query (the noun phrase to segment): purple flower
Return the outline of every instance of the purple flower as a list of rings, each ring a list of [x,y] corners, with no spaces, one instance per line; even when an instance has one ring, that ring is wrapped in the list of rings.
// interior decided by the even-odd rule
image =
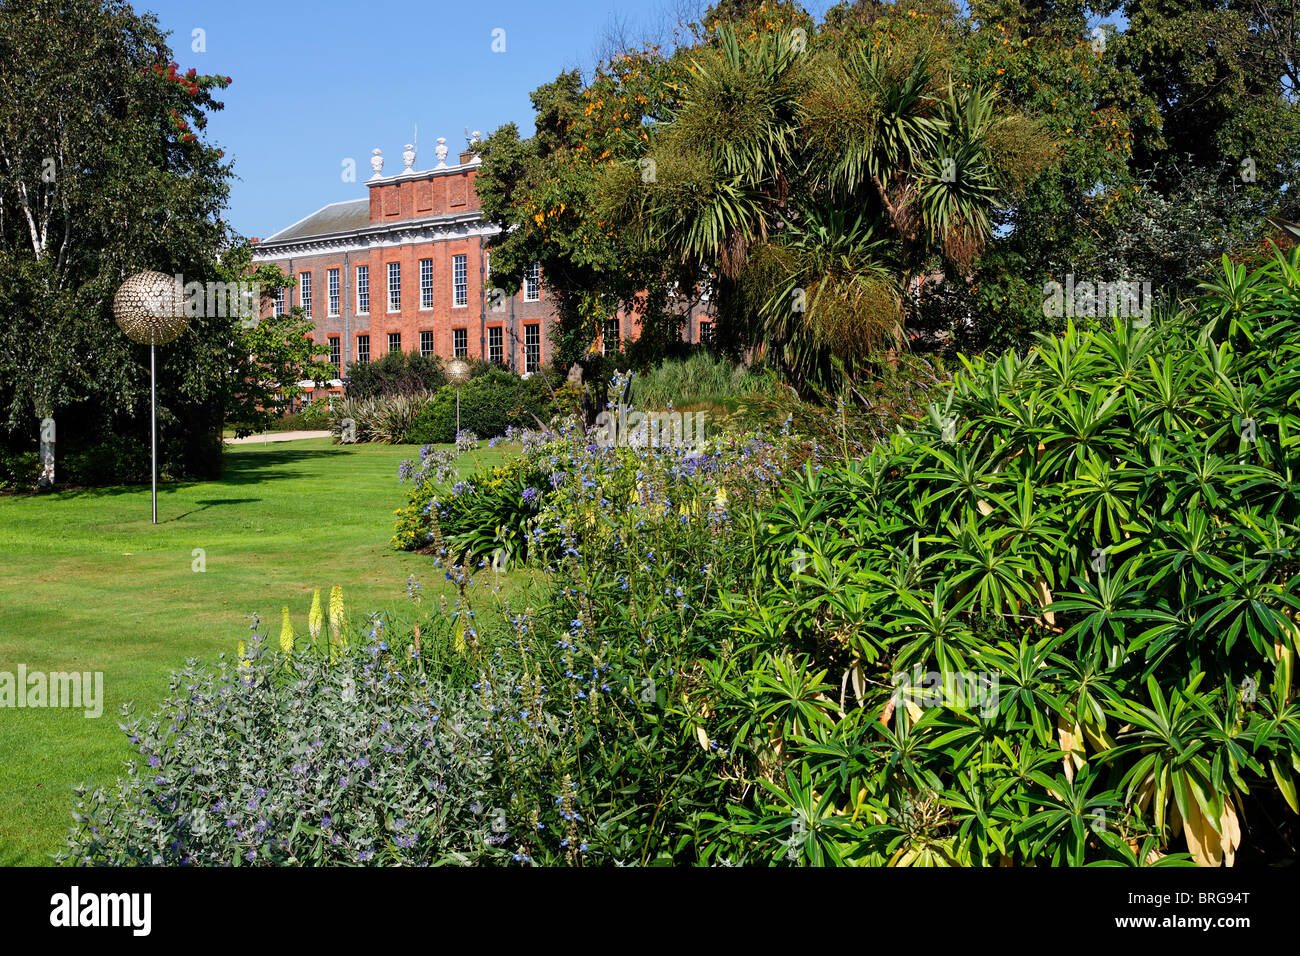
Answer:
[[[523,490],[521,498],[523,504],[531,506],[540,496],[539,490],[532,487],[528,487]]]

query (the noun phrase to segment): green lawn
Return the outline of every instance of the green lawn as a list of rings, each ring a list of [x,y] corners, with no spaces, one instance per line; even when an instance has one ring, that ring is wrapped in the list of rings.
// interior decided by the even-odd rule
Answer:
[[[167,675],[191,655],[210,660],[248,635],[250,613],[260,613],[273,638],[279,633],[281,606],[289,605],[298,632],[304,635],[313,588],[341,584],[350,619],[405,603],[405,578],[413,573],[430,594],[441,579],[427,558],[390,549],[394,509],[404,504],[406,487],[396,481],[399,461],[416,455],[415,446],[334,446],[328,438],[228,447],[222,480],[160,486],[158,526],[150,525],[149,487],[119,487],[27,497],[0,497],[0,671],[100,671],[104,674],[104,714],[89,720],[78,710],[0,708],[0,865],[48,863],[69,824],[71,786],[89,780],[112,782],[129,750],[116,722],[121,703],[135,701],[139,710],[150,712],[167,692]],[[505,458],[502,448],[473,452],[462,466],[462,475]],[[194,549],[203,549],[207,570],[196,573]]]

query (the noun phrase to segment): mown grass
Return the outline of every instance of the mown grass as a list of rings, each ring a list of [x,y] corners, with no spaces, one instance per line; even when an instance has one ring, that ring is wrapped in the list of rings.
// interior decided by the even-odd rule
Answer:
[[[167,694],[169,673],[190,657],[213,659],[249,634],[250,614],[258,613],[273,638],[279,634],[282,606],[289,605],[296,630],[305,636],[312,589],[341,585],[351,619],[406,602],[405,583],[409,574],[421,581],[427,597],[437,595],[442,575],[432,570],[429,558],[390,548],[394,510],[405,502],[405,487],[396,480],[399,462],[416,454],[414,446],[333,445],[328,438],[228,447],[221,480],[159,486],[159,525],[152,526],[147,485],[0,498],[0,671],[98,671],[104,674],[104,709],[99,719],[87,719],[80,710],[0,708],[0,865],[47,864],[70,822],[71,788],[82,781],[111,782],[130,753],[117,724],[119,706],[130,700],[147,713]],[[462,465],[462,475],[502,461],[512,451],[503,447],[470,453]],[[195,569],[201,548],[205,570]]]

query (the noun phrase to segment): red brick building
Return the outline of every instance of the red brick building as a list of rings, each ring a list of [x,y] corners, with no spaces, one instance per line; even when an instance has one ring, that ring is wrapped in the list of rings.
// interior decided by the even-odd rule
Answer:
[[[520,373],[530,373],[553,359],[550,329],[554,316],[542,278],[536,268],[513,297],[489,288],[488,240],[500,230],[483,220],[474,184],[480,159],[469,149],[461,153],[457,164],[447,165],[445,141],[439,140],[437,166],[420,172],[414,169],[416,154],[409,146],[403,154],[404,171],[385,177],[379,149],[374,150],[367,197],[330,204],[256,244],[253,264],[272,263],[299,279],[296,289],[279,291],[271,311],[301,306],[315,324],[314,339],[328,349],[330,361],[343,371],[354,361],[376,359],[394,349],[461,358],[495,360]],[[600,347],[610,352],[638,332],[635,315],[618,315],[608,320]],[[711,332],[709,316],[694,303],[683,336],[691,342]]]

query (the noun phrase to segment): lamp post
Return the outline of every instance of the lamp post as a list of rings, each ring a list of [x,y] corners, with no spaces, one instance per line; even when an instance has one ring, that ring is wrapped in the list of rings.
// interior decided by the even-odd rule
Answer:
[[[468,380],[470,369],[467,363],[459,359],[455,359],[447,365],[447,373],[449,382],[456,386],[456,436],[460,435],[460,386]]]
[[[174,341],[187,328],[188,318],[185,312],[183,289],[176,278],[156,271],[144,271],[131,276],[124,281],[115,294],[113,308],[117,324],[133,342],[150,345],[152,523],[157,525],[157,447],[156,424],[156,347]]]

